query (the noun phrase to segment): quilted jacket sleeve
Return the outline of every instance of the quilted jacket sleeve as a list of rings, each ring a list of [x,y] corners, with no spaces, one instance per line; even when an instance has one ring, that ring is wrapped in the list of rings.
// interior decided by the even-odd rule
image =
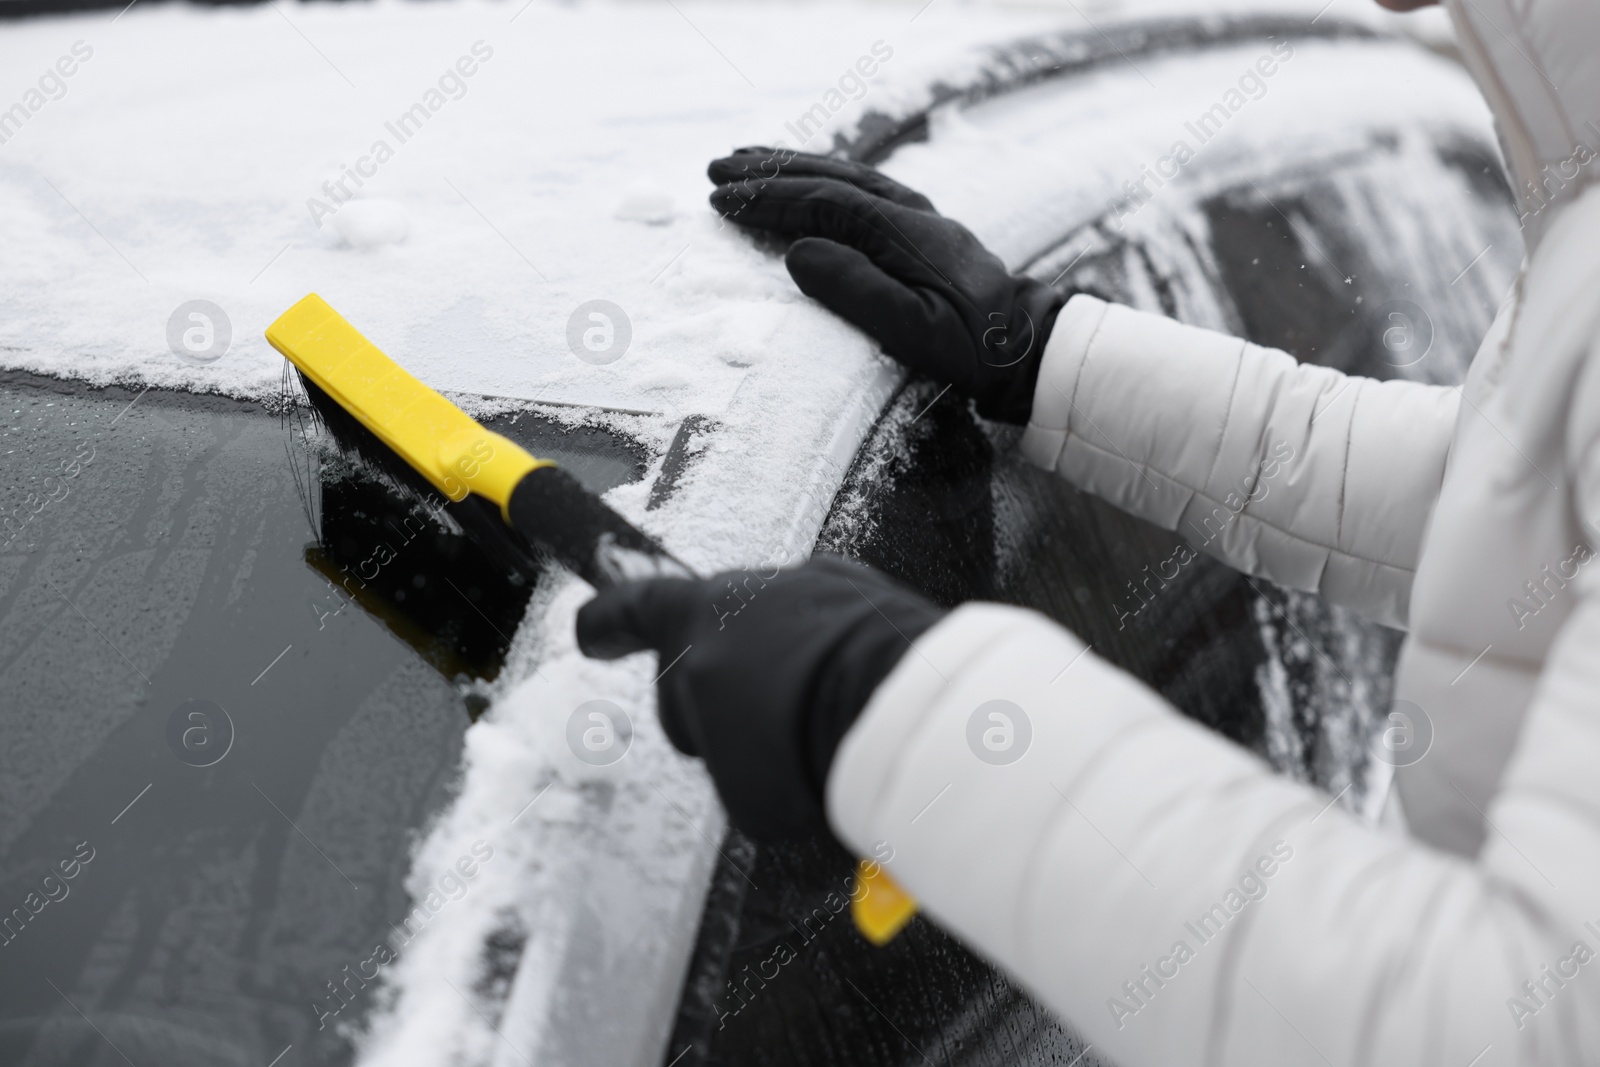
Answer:
[[[1459,398],[1450,388],[1348,376],[1221,334],[1079,294],[1063,309],[1048,343],[1022,448],[1029,460],[1163,528],[1178,531],[1199,549],[1245,571],[1328,599],[1391,626],[1405,627],[1411,584],[1424,528],[1440,487]]]
[[[1592,1063],[1600,1042],[1600,802],[1593,768],[1600,759],[1594,642],[1600,639],[1600,602],[1587,594],[1553,663],[1504,793],[1489,806],[1489,819],[1502,829],[1473,861],[1364,826],[1310,788],[1277,776],[1255,757],[1178,715],[1155,692],[1087,651],[1074,636],[1030,611],[981,603],[960,608],[920,638],[879,689],[839,750],[828,783],[828,811],[835,831],[861,855],[879,857],[933,918],[1000,965],[1094,1045],[1094,1057],[1124,1067],[1575,1067]]]

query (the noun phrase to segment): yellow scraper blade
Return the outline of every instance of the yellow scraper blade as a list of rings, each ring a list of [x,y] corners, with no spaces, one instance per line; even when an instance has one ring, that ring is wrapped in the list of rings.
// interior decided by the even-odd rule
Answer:
[[[852,895],[852,917],[858,931],[873,945],[883,946],[895,937],[911,920],[917,912],[917,905],[914,899],[891,878],[881,865],[869,860],[860,860],[856,874],[857,884]]]
[[[266,331],[267,340],[323,391],[453,502],[462,500],[470,491],[495,501],[506,516],[512,490],[531,470],[552,464],[536,458],[507,438],[486,429],[450,401],[417,379],[389,358],[316,294],[309,294],[283,314]]]

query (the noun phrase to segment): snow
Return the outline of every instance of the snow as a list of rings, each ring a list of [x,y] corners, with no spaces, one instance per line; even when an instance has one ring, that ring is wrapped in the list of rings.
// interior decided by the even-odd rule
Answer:
[[[395,200],[374,197],[351,200],[331,220],[331,226],[349,247],[364,250],[374,249],[386,244],[396,244],[405,240],[409,232],[409,224],[402,206]]]
[[[420,5],[384,0],[355,6],[281,4],[214,10],[159,6],[9,25],[0,46],[0,102],[20,101],[36,76],[80,42],[91,58],[0,147],[0,225],[9,253],[0,264],[0,361],[27,370],[259,397],[277,391],[281,362],[261,338],[266,324],[313,289],[432,386],[462,392],[673,413],[715,412],[737,386],[743,371],[706,346],[719,322],[801,302],[791,290],[770,284],[782,269],[727,232],[706,206],[705,163],[737,145],[775,141],[880,40],[894,55],[833,121],[839,126],[865,106],[884,106],[978,38],[997,39],[1059,23],[1050,12],[998,12],[936,4],[914,22],[906,6],[548,3]],[[233,347],[203,370],[174,359],[164,339],[169,314],[188,299],[213,300],[232,319]],[[576,359],[566,343],[568,316],[595,297],[619,304],[633,324],[629,358],[601,367]],[[751,359],[775,350],[768,336],[745,335]]]
[[[135,6],[132,11],[34,20],[0,33],[0,106],[22,98],[59,56],[91,54],[1,147],[0,364],[46,373],[262,397],[278,392],[282,363],[261,338],[267,323],[313,289],[430,385],[473,397],[476,412],[514,401],[583,406],[661,450],[685,415],[712,415],[716,425],[671,501],[646,513],[649,478],[612,492],[611,501],[701,570],[803,557],[860,441],[899,375],[861,336],[801,298],[771,252],[727,228],[706,209],[705,162],[734,146],[785,140],[816,105],[856,93],[849,75],[874,56],[878,71],[807,146],[821,148],[868,108],[903,113],[928,100],[931,82],[977,68],[981,43],[1189,4],[756,3],[374,3],[355,5],[266,4],[246,10]],[[458,797],[420,840],[408,886],[419,901],[476,841],[494,849],[462,901],[439,910],[385,969],[385,1003],[357,1036],[363,1065],[659,1062],[722,817],[698,764],[672,753],[652,715],[653,658],[607,665],[584,660],[573,647],[570,618],[588,590],[573,581],[540,589],[485,717],[467,733]],[[1107,194],[1160,158],[1199,100],[1213,101],[1262,50],[1255,46],[1194,61],[1162,60],[935,116],[932,143],[904,148],[887,166],[1018,262],[1037,252],[1039,234],[1066,232],[1105,208]],[[1342,103],[1327,98],[1338,56],[1310,45],[1207,151],[1221,164],[1295,128],[1308,143],[1336,135],[1345,114],[1390,104],[1402,77],[1414,112],[1442,106],[1449,121],[1483,123],[1447,70],[1369,57]],[[604,767],[578,759],[566,741],[569,715],[588,700],[613,701],[632,722],[627,756]],[[174,356],[166,337],[173,312],[197,298],[218,304],[231,321],[231,347],[204,366]],[[594,301],[610,301],[628,321],[627,350],[604,362],[568,340]],[[495,966],[493,944],[516,948],[510,969]],[[1059,94],[1061,107],[1033,108],[1039,94]]]
[[[1459,129],[1480,137],[1490,128],[1489,111],[1462,70],[1399,42],[1351,48],[1344,43],[1304,42],[1253,42],[1194,55],[1149,59],[1105,67],[1082,77],[1021,90],[965,110],[943,109],[935,113],[931,142],[904,146],[883,169],[929,196],[941,211],[961,218],[1009,262],[1031,262],[1060,238],[1122,203],[1128,210],[1113,215],[1122,229],[1161,214],[1145,204],[1195,201],[1260,171],[1263,159],[1307,160],[1364,152],[1374,116],[1402,131],[1407,125]],[[1205,140],[1196,120],[1226,100],[1244,102]],[[1254,93],[1229,97],[1249,74],[1257,74]],[[1126,188],[1145,180],[1144,206]],[[1179,166],[1175,147],[1184,143],[1193,157]],[[1065,164],[1078,179],[1067,185],[1059,176]],[[1265,59],[1275,73],[1262,77],[1256,65]],[[958,169],[947,164],[953,154],[967,162]]]
[[[662,226],[672,221],[676,213],[671,193],[657,183],[643,178],[627,189],[617,209],[615,217],[625,221],[633,221]]]

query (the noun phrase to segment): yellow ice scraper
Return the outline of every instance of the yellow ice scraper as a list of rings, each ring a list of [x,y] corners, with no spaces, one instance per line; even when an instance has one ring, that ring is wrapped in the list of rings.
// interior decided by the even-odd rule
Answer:
[[[541,549],[598,588],[620,581],[652,577],[693,577],[691,571],[553,462],[535,457],[510,439],[490,431],[388,357],[315,293],[309,294],[280,316],[266,331],[267,340],[294,365],[314,412],[342,450],[357,456],[421,500],[436,503],[434,493],[446,498],[441,506],[473,538],[527,572],[537,572]],[[893,938],[915,914],[915,904],[876,863],[862,861],[851,910],[859,931],[878,946]]]

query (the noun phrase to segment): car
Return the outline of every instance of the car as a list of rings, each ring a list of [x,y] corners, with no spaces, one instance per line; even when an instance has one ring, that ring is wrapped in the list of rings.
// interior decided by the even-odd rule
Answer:
[[[18,190],[8,226],[31,261],[0,266],[13,314],[0,328],[5,444],[4,712],[0,1049],[10,1063],[513,1064],[1097,1063],[1096,1050],[934,924],[919,918],[886,948],[868,946],[841,913],[853,860],[827,839],[761,848],[727,829],[702,771],[670,750],[652,718],[650,684],[671,662],[589,663],[575,653],[570,618],[588,590],[568,574],[512,574],[391,484],[331,450],[259,334],[275,314],[315,287],[389,352],[496,429],[562,464],[698,568],[767,571],[825,549],[878,565],[945,605],[982,597],[1030,606],[1055,618],[1179,707],[1365,819],[1396,819],[1382,744],[1398,635],[1222,566],[1020,461],[1014,428],[983,421],[954,393],[903,375],[865,340],[793,291],[773,241],[746,236],[703,208],[703,162],[745,135],[881,164],[1033,277],[1253,339],[1350,372],[1455,383],[1517,266],[1521,239],[1484,107],[1437,38],[1423,45],[1356,11],[1285,0],[1187,11],[1140,3],[1077,9],[460,5],[133,11],[15,23],[0,30],[0,53],[46,72],[81,39],[93,54],[0,145],[0,177]]]

